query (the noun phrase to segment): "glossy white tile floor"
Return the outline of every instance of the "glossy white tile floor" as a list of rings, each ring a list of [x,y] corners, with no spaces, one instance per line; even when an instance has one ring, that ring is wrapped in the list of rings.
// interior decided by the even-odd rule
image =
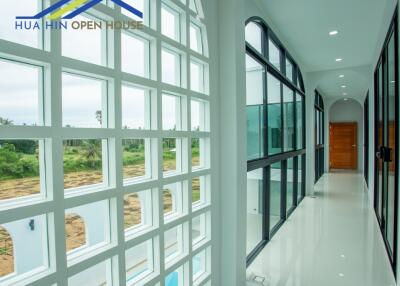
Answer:
[[[306,197],[301,204],[252,264],[248,268],[248,279],[252,279],[255,275],[265,278],[263,284],[247,284],[251,285],[284,286],[395,286],[395,282],[374,215],[372,207],[364,190],[363,178],[361,174],[340,172],[327,174],[318,182],[315,188],[316,199]]]

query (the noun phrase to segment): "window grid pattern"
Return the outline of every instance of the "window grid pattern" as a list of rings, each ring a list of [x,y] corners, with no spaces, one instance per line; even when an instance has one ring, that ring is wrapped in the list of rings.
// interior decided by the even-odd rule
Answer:
[[[2,58],[38,66],[43,68],[42,78],[43,104],[40,109],[44,119],[44,126],[0,126],[0,139],[23,139],[40,140],[41,166],[45,166],[41,174],[42,188],[41,195],[20,200],[0,202],[0,225],[34,216],[45,215],[48,255],[44,264],[48,269],[20,277],[11,278],[26,285],[67,285],[71,278],[100,264],[106,265],[107,285],[126,285],[125,256],[126,251],[144,242],[152,241],[153,269],[151,274],[138,281],[133,285],[167,285],[165,278],[177,269],[183,269],[182,285],[209,285],[211,277],[211,209],[210,188],[211,184],[210,147],[210,133],[206,127],[200,131],[190,131],[191,106],[182,108],[182,119],[185,123],[182,130],[162,130],[162,94],[166,92],[185,97],[186,101],[199,100],[205,104],[206,123],[209,123],[208,55],[205,25],[199,20],[203,18],[200,2],[196,0],[197,14],[187,5],[177,0],[172,1],[180,10],[182,23],[181,44],[161,34],[161,1],[150,0],[145,2],[149,7],[149,24],[136,33],[145,35],[150,41],[150,77],[146,78],[123,72],[121,68],[121,41],[123,30],[107,30],[107,41],[102,45],[108,62],[105,67],[62,56],[62,33],[59,29],[45,32],[43,50],[21,45],[0,39],[0,54]],[[103,103],[103,128],[63,128],[62,87],[62,75],[65,71],[106,81],[106,99]],[[64,193],[63,162],[63,140],[72,139],[101,139],[107,143],[103,147],[103,164],[107,165],[107,172],[103,172],[105,188],[88,191],[84,188],[72,194]],[[108,202],[107,222],[109,230],[109,241],[87,255],[82,255],[72,260],[68,258],[66,251],[65,211],[101,201]],[[152,130],[122,129],[122,87],[125,82],[151,90],[151,108]],[[132,138],[151,139],[152,178],[141,182],[124,185],[123,175],[122,140]],[[152,227],[128,237],[124,229],[124,196],[149,190],[152,194]],[[161,52],[164,45],[175,48],[183,55],[181,65],[181,86],[174,86],[162,82],[161,65]],[[164,222],[162,190],[164,186],[182,182],[185,186],[182,197],[185,205],[182,215],[171,221]],[[187,143],[181,145],[182,169],[177,173],[165,175],[163,171],[163,138],[177,138]],[[164,254],[164,233],[175,226],[183,227],[183,250],[181,255],[166,264]],[[190,60],[192,56],[204,63],[204,92],[197,92],[190,89]],[[118,5],[98,5],[89,10],[89,14],[102,19],[129,20]],[[205,203],[192,208],[191,180],[200,176],[205,178]],[[188,42],[190,21],[195,21],[202,29],[202,54],[192,50]],[[192,151],[188,143],[198,137],[203,143],[202,168],[192,169]],[[192,220],[200,216],[205,217],[204,224],[205,239],[192,246]],[[203,252],[207,253],[205,271],[193,281],[193,259]]]

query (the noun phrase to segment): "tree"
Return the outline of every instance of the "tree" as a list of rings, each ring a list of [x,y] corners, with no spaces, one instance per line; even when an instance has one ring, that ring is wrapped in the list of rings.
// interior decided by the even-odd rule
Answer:
[[[9,119],[0,117],[0,125],[9,125],[7,126],[13,125],[13,121]]]
[[[84,155],[86,159],[87,159],[89,163],[91,168],[95,168],[96,164],[96,160],[97,158],[101,158],[101,149],[99,144],[97,140],[87,140],[89,141],[85,141],[83,145]]]

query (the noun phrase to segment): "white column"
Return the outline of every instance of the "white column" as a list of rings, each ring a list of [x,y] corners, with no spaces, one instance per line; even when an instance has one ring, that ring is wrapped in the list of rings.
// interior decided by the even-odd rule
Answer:
[[[246,152],[246,111],[245,88],[245,42],[244,31],[245,25],[243,0],[219,0],[218,27],[209,27],[210,29],[219,28],[219,91],[220,107],[219,111],[220,121],[220,151],[219,155],[220,163],[220,226],[219,230],[220,236],[220,286],[245,286],[246,266],[246,174],[247,169]]]

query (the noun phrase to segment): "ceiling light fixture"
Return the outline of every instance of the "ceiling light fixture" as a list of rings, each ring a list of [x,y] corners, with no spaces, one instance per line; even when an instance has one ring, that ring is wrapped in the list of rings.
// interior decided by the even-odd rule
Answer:
[[[345,85],[340,86],[343,88],[344,88],[348,87]]]
[[[338,78],[344,78],[344,75],[342,74],[338,76],[340,77]]]
[[[343,273],[339,273],[340,278],[341,277],[344,277],[344,274]]]
[[[337,35],[338,33],[338,31],[336,30],[332,30],[334,31],[330,31],[329,34],[331,36]]]
[[[348,98],[344,98],[344,101],[348,101]]]
[[[344,96],[348,95],[346,94],[348,93],[343,93]]]
[[[336,62],[340,62],[344,59],[341,58],[338,58],[337,57]]]

